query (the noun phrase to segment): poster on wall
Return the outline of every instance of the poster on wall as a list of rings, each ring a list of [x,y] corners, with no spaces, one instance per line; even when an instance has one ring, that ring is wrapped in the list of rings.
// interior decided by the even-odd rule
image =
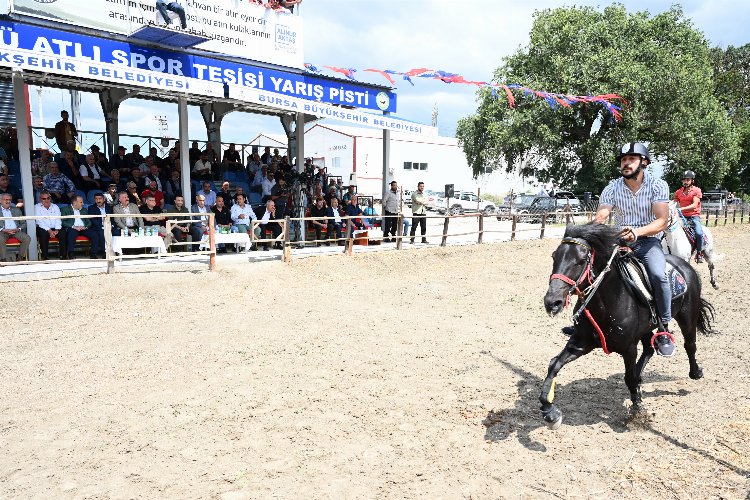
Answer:
[[[295,68],[304,68],[302,29],[302,18],[286,10],[276,11],[241,0],[187,0],[161,2],[154,0],[11,0],[11,9],[14,13],[37,17],[72,25],[127,35],[146,25],[167,26],[164,15],[169,19],[168,29],[181,30],[208,38],[207,42],[198,45],[196,49],[208,51]]]

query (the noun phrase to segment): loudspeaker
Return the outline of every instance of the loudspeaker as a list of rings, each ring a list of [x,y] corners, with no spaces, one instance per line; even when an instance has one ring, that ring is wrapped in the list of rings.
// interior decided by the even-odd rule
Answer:
[[[445,197],[448,198],[453,198],[454,194],[454,184],[446,184],[445,187]]]

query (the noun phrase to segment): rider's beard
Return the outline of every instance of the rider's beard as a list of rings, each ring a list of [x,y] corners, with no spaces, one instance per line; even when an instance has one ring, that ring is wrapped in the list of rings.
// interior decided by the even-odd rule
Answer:
[[[628,180],[635,179],[638,175],[642,168],[642,164],[638,164],[640,165],[635,169],[633,171],[631,174],[626,174],[621,172],[621,174],[623,178]]]

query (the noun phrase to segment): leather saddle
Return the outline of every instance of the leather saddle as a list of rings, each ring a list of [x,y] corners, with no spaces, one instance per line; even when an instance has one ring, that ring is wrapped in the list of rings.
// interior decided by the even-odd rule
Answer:
[[[645,305],[649,306],[653,318],[656,319],[656,312],[653,291],[653,287],[648,278],[644,264],[632,251],[622,252],[616,260],[617,268],[624,282],[634,293],[637,299]],[[687,283],[684,275],[668,261],[666,263],[666,274],[672,293],[672,301],[681,297],[687,292]]]

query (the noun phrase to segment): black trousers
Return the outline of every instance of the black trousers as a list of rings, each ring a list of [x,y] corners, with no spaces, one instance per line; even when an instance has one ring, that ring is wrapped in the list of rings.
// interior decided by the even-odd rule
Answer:
[[[47,260],[49,257],[49,244],[50,236],[48,231],[37,226],[36,231],[37,238],[41,252],[41,256],[42,260]],[[59,241],[59,252],[61,256],[67,254],[66,247],[66,233],[61,229],[58,233],[57,238]]]
[[[410,231],[411,241],[414,241],[414,237],[416,233],[417,224],[421,226],[421,235],[424,237],[426,233],[426,214],[414,214],[412,218],[412,226]]]
[[[384,238],[388,238],[389,234],[395,237],[399,235],[400,231],[397,230],[398,222],[398,217],[395,216],[398,214],[388,211],[384,211],[384,215],[393,217],[384,217],[384,223],[383,221],[384,229]]]

